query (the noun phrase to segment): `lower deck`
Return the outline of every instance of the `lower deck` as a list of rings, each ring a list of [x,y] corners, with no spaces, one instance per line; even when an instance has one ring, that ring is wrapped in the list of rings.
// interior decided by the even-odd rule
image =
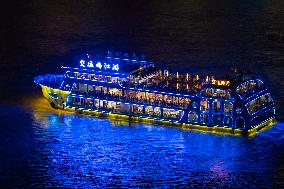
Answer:
[[[240,115],[233,113],[235,104],[227,101],[220,101],[212,99],[197,98],[189,104],[190,106],[186,109],[181,109],[162,106],[157,106],[146,104],[130,102],[124,102],[104,99],[92,98],[74,94],[45,86],[41,86],[44,96],[50,101],[51,105],[56,105],[53,107],[80,113],[95,115],[118,118],[125,118],[131,121],[140,121],[144,122],[146,120],[152,123],[163,124],[172,124],[180,126],[184,128],[188,128],[196,130],[204,130],[211,132],[218,132],[216,131],[234,133],[237,131],[243,133],[247,133],[264,125],[274,119],[274,111],[271,115],[266,112],[259,112],[261,115],[255,115],[254,120],[256,124],[253,128],[249,127],[241,127],[245,123],[243,119],[239,119]],[[241,125],[239,128],[235,126]],[[267,115],[266,118],[262,115]],[[213,107],[218,107],[217,109]]]
[[[116,121],[141,122],[141,123],[154,124],[181,128],[187,130],[192,130],[202,132],[218,134],[224,135],[247,136],[252,137],[256,135],[258,133],[271,127],[275,122],[275,118],[273,117],[270,118],[262,122],[254,128],[247,131],[244,130],[231,128],[215,126],[209,126],[196,124],[182,123],[178,121],[173,121],[144,116],[116,113],[111,112],[109,111],[99,110],[95,110],[83,108],[77,108],[69,106],[68,106],[63,109],[66,111],[73,112],[82,115],[92,116],[99,117],[105,117],[110,119],[114,119]]]

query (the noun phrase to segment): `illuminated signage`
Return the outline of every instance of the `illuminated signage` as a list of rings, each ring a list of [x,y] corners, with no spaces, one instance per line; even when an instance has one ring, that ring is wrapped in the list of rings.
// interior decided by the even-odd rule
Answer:
[[[96,67],[100,69],[102,68],[102,66],[101,62],[97,62],[99,63],[96,63]]]
[[[86,61],[82,60],[80,62],[80,67],[85,67],[85,62]]]
[[[113,64],[112,69],[113,70],[118,71],[119,69],[119,65],[117,64]]]
[[[230,86],[230,81],[226,80],[218,80],[212,79],[211,82],[211,84],[221,86]]]
[[[105,70],[110,69],[110,64],[104,63],[104,68]]]
[[[87,64],[85,60],[80,60],[80,67],[94,68],[95,67],[101,69],[99,70],[105,69],[103,70],[108,70],[119,71],[119,65],[117,64],[102,63],[104,64],[100,63],[102,62],[98,62],[95,64],[94,65],[93,61],[88,61]]]
[[[89,61],[87,65],[87,67],[92,67],[90,68],[94,67],[93,62],[91,61]]]

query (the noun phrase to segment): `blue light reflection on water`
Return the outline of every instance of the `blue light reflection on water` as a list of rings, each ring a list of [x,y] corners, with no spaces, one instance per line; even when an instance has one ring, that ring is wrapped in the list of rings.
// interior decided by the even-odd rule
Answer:
[[[103,187],[169,187],[175,186],[204,187],[269,187],[278,185],[282,178],[281,172],[284,168],[282,163],[284,138],[283,131],[283,124],[279,123],[270,129],[252,138],[207,134],[173,128],[137,123],[116,123],[110,120],[48,111],[37,107],[29,108],[24,108],[20,106],[0,106],[1,110],[1,136],[1,180],[3,184],[15,186],[25,185],[35,187],[51,186],[64,187],[88,187],[92,186]]]

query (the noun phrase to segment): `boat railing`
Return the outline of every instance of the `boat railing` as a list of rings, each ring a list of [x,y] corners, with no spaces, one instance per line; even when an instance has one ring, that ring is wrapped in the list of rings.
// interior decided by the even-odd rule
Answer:
[[[58,75],[46,74],[48,75],[44,75],[35,77],[34,81],[38,84],[46,86],[53,88],[59,88],[59,87],[62,82],[64,78],[63,79],[63,75]]]

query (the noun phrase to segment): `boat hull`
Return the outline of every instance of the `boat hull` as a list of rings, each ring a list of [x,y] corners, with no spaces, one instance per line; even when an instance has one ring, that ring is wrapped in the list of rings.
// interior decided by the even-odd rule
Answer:
[[[50,105],[54,108],[64,109],[64,101],[65,103],[67,96],[71,93],[68,91],[61,90],[59,89],[55,89],[47,86],[41,85],[40,85],[42,90],[43,96],[49,101]]]
[[[172,121],[154,118],[142,116],[130,115],[123,114],[104,111],[87,109],[83,108],[77,108],[69,106],[65,106],[66,99],[71,92],[67,91],[56,89],[46,86],[41,85],[42,92],[44,97],[49,101],[50,105],[54,108],[60,109],[82,115],[100,117],[105,117],[117,121],[121,121],[140,122],[144,123],[162,125],[174,127],[178,127],[187,130],[191,130],[219,134],[227,134],[241,136],[255,136],[259,132],[271,127],[275,122],[275,118],[273,117],[263,122],[254,128],[246,131],[239,129],[229,128],[217,126],[210,126],[194,124],[183,123],[179,121]],[[57,94],[59,98],[54,98],[51,94]]]

